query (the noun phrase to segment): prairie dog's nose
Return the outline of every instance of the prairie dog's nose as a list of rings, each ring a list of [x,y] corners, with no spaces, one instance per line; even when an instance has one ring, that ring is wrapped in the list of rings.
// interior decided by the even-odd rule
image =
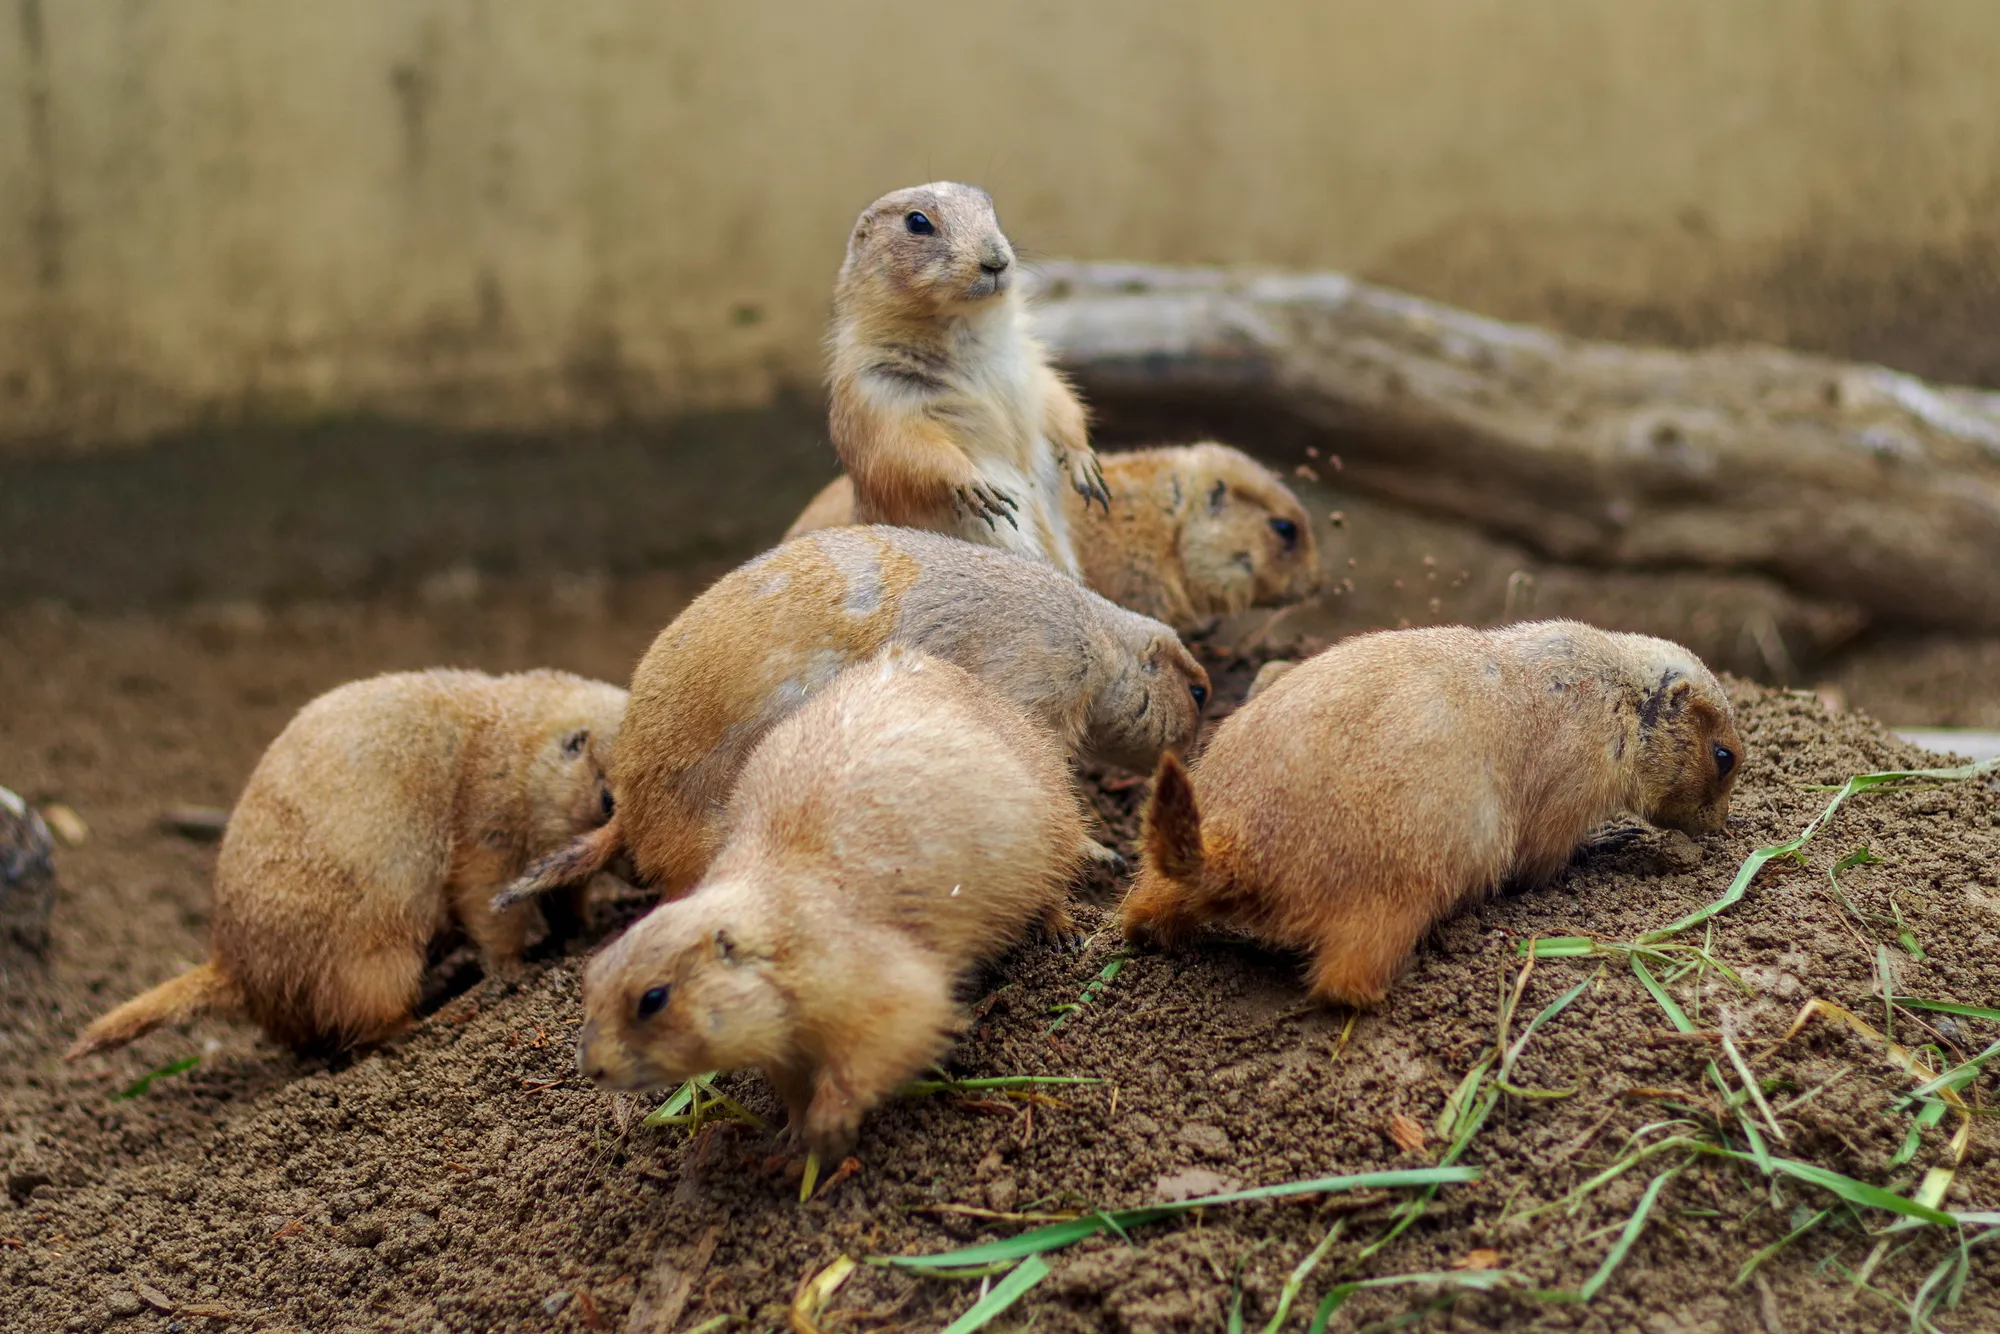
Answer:
[[[987,249],[980,261],[981,269],[990,274],[998,274],[1003,272],[1011,265],[1012,257],[1004,246],[992,246]]]
[[[591,1048],[597,1036],[597,1030],[594,1021],[589,1021],[584,1026],[579,1035],[576,1046],[577,1065],[580,1074],[593,1081],[601,1080],[605,1073],[602,1066],[593,1062],[591,1056]]]

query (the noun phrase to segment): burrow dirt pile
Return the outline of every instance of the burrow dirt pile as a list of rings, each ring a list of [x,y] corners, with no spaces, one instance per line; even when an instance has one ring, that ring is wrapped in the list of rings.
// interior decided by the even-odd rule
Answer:
[[[1286,1322],[1300,1330],[1325,1291],[1344,1279],[1499,1268],[1522,1284],[1483,1294],[1423,1283],[1362,1291],[1333,1317],[1338,1329],[1424,1312],[1434,1327],[1702,1331],[1908,1328],[1902,1309],[1954,1248],[1937,1229],[1876,1236],[1895,1216],[1845,1211],[1825,1190],[1723,1157],[1663,1148],[1586,1194],[1578,1189],[1648,1145],[1744,1135],[1706,1073],[1726,1029],[1766,1095],[1771,1153],[1909,1194],[1931,1168],[1953,1165],[1954,1116],[1925,1129],[1903,1163],[1913,1077],[1885,1061],[1882,1043],[1822,1018],[1785,1037],[1806,1002],[1823,999],[1885,1028],[1884,993],[1976,1005],[2000,1004],[2000,794],[1979,781],[1855,796],[1792,863],[1776,864],[1685,944],[1656,974],[1702,1036],[1684,1038],[1623,957],[1541,959],[1523,979],[1523,944],[1558,935],[1629,941],[1717,898],[1751,850],[1796,836],[1851,773],[1941,764],[1814,697],[1730,682],[1748,749],[1729,832],[1700,842],[1652,833],[1584,856],[1554,888],[1500,897],[1441,926],[1380,1010],[1359,1016],[1306,1003],[1295,960],[1222,940],[1173,956],[1138,951],[1092,988],[1124,950],[1112,926],[1115,885],[1086,890],[1080,954],[1027,944],[977,980],[950,1076],[1081,1075],[1098,1084],[902,1098],[866,1122],[853,1171],[804,1204],[774,1131],[724,1122],[698,1132],[640,1124],[657,1100],[602,1094],[578,1081],[572,1055],[581,959],[644,906],[630,894],[600,900],[590,936],[503,985],[444,958],[429,1014],[407,1037],[344,1061],[303,1062],[226,1023],[158,1033],[115,1055],[64,1067],[58,1055],[90,1016],[202,958],[212,847],[160,827],[167,806],[227,802],[295,708],[338,682],[379,671],[448,663],[502,671],[547,664],[617,681],[694,584],[662,580],[426,604],[372,603],[85,618],[33,608],[0,616],[0,782],[79,811],[91,834],[56,855],[61,888],[47,963],[9,959],[0,993],[0,1329],[13,1330],[650,1330],[787,1328],[801,1286],[835,1260],[942,1250],[1023,1231],[1022,1216],[1131,1206],[1245,1185],[1436,1163],[1446,1099],[1494,1043],[1502,1000],[1520,992],[1511,1034],[1580,981],[1582,993],[1531,1037],[1464,1160],[1481,1178],[1442,1190],[1422,1219],[1370,1255],[1408,1195],[1374,1191],[1218,1208],[1071,1246],[996,1327],[1059,1331],[1224,1329],[1233,1300],[1251,1330],[1271,1319],[1292,1269],[1338,1225]],[[974,1303],[979,1283],[919,1278],[863,1263],[816,1313],[820,1330],[937,1329]],[[1962,1060],[2000,1038],[2000,1024],[1898,1009],[1893,1037]],[[1980,1117],[1943,1207],[2000,1209],[1993,1122]],[[1975,1248],[1958,1305],[1934,1312],[1944,1330],[2000,1329],[1994,1254]],[[1552,1301],[1526,1289],[1576,1291],[1605,1261],[1650,1183],[1675,1166],[1623,1261],[1589,1303]],[[1144,784],[1116,776],[1089,786],[1128,855]],[[759,1077],[734,1074],[719,1085],[769,1122],[780,1112]],[[1218,703],[1240,700],[1254,663],[1216,658]],[[1962,1092],[1975,1108],[2000,1099],[1991,1070]],[[120,1099],[139,1077],[193,1057],[196,1065]],[[1803,1226],[1806,1231],[1742,1277],[1745,1263]],[[1878,860],[1828,873],[1861,847]]]

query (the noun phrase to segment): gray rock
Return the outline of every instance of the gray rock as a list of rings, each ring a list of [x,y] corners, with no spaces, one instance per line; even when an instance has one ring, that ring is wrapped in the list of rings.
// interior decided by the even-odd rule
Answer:
[[[0,786],[0,959],[10,952],[21,953],[38,959],[47,951],[49,940],[48,921],[57,888],[51,855],[52,837],[42,817],[13,791]]]

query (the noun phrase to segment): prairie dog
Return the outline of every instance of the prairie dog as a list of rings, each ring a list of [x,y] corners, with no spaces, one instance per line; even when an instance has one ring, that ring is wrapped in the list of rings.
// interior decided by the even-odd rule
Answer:
[[[343,685],[304,706],[262,755],[229,819],[217,858],[210,960],[128,1002],[91,1024],[67,1053],[69,1059],[125,1044],[159,1026],[211,1012],[246,1014],[274,1040],[301,1050],[336,1049],[381,1040],[404,1026],[419,995],[428,944],[453,922],[461,924],[491,968],[519,960],[532,917],[495,915],[490,897],[529,862],[610,817],[607,769],[626,700],[621,689],[552,670],[497,677],[470,671],[394,673]]]
[[[610,775],[618,812],[608,825],[545,859],[502,895],[499,907],[587,876],[625,849],[641,879],[671,898],[697,881],[721,840],[721,814],[744,760],[766,731],[850,666],[892,643],[921,649],[972,671],[1049,729],[1078,756],[1148,773],[1162,752],[1191,742],[1210,687],[1207,674],[1169,627],[1109,603],[1044,563],[920,530],[874,526],[827,529],[779,546],[723,577],[662,631],[637,667]]]
[[[1062,497],[1069,488],[1102,503],[1108,498],[1080,402],[1028,330],[1013,254],[985,190],[940,181],[893,192],[870,204],[854,225],[836,287],[831,335],[830,438],[855,486],[859,521],[929,529],[1043,559],[1073,577],[1078,571]]]
[[[644,1090],[714,1069],[761,1067],[788,1105],[792,1135],[826,1159],[850,1147],[863,1114],[945,1053],[959,1021],[952,988],[973,964],[1007,950],[1037,920],[1066,930],[1065,889],[1092,848],[1062,752],[1054,738],[990,685],[943,660],[892,646],[876,659],[853,667],[765,737],[749,758],[730,803],[728,840],[693,893],[657,907],[590,962],[584,976],[580,1071],[605,1087]]]
[[[1126,932],[1172,944],[1206,922],[1226,923],[1274,945],[1311,950],[1310,988],[1323,1001],[1376,1004],[1415,945],[1438,919],[1504,882],[1542,884],[1559,872],[1588,831],[1621,810],[1690,833],[1721,830],[1743,748],[1722,686],[1691,653],[1667,641],[1550,620],[1489,631],[1442,627],[1370,634],[1345,641],[1280,674],[1219,726],[1190,772],[1169,755],[1161,764],[1147,812],[1141,869],[1122,909]]]
[[[1156,448],[1105,456],[1104,465],[1112,500],[1101,515],[1082,515],[1072,506],[1073,535],[1085,584],[1114,602],[1190,632],[1247,608],[1277,606],[1301,601],[1319,591],[1322,575],[1312,526],[1301,502],[1273,473],[1239,450],[1212,441],[1185,446]]]
[[[1083,583],[1107,599],[1192,634],[1217,618],[1253,607],[1285,605],[1308,597],[1319,590],[1322,574],[1310,520],[1296,496],[1273,473],[1239,450],[1212,441],[1099,456],[1111,499],[1099,513],[1075,493],[1066,498],[1067,517]],[[842,476],[823,489],[793,523],[786,537],[854,522],[853,484]]]

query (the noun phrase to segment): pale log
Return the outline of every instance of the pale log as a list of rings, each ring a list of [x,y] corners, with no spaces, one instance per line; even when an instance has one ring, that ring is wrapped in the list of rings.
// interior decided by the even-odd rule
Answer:
[[[1340,456],[1339,484],[1430,512],[1463,519],[1559,561],[1626,569],[1762,572],[1809,596],[1858,607],[1880,624],[2000,633],[2000,393],[1936,386],[1885,368],[1747,344],[1686,351],[1589,341],[1487,318],[1335,274],[1275,274],[1051,261],[1038,275],[1038,327],[1096,408],[1115,418],[1131,414],[1157,428],[1175,418],[1229,423],[1245,446],[1297,441]]]

